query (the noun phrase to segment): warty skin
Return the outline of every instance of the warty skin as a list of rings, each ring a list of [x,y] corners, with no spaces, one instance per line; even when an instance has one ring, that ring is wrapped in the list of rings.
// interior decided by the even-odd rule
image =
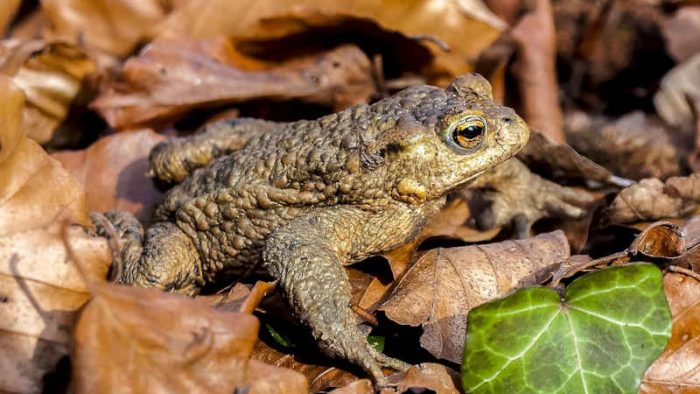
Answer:
[[[351,287],[343,266],[396,247],[412,239],[445,202],[447,194],[515,155],[526,143],[530,134],[527,125],[512,109],[494,104],[488,82],[476,74],[459,76],[445,89],[428,86],[412,87],[373,104],[356,106],[316,120],[281,123],[239,118],[211,124],[192,137],[170,140],[155,147],[151,154],[151,176],[175,184],[156,211],[153,223],[145,232],[135,217],[119,211],[107,214],[122,242],[123,273],[120,282],[194,295],[204,285],[229,281],[259,271],[275,277],[294,314],[309,327],[324,353],[358,364],[380,384],[385,382],[380,366],[405,369],[408,365],[377,352],[366,340],[350,307]]]

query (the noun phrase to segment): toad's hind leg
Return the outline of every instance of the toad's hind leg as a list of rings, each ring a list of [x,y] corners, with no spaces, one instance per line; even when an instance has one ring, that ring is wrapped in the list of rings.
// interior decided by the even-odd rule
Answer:
[[[358,326],[358,318],[351,308],[351,287],[346,271],[341,263],[348,259],[347,248],[355,231],[361,229],[362,213],[353,217],[345,211],[354,209],[343,207],[300,217],[273,232],[267,240],[263,255],[264,265],[272,275],[278,279],[285,296],[295,315],[309,326],[320,347],[326,354],[343,359],[360,366],[372,376],[378,385],[384,385],[386,380],[381,370],[381,366],[402,370],[408,369],[408,364],[381,354],[370,345]]]
[[[143,228],[139,221],[132,214],[125,212],[109,212],[103,215],[114,227],[120,246],[120,253],[123,265],[118,283],[135,285],[145,287],[152,287],[184,294],[195,294],[203,284],[202,267],[200,257],[191,239],[174,224],[169,222],[157,222],[152,224],[144,234]],[[97,229],[98,235],[109,237],[110,233],[104,226],[104,221],[99,219],[100,213],[92,213],[93,222]]]
[[[189,176],[194,170],[208,164],[216,158],[241,148],[252,138],[265,133],[276,127],[278,123],[254,119],[227,119],[206,125],[189,137],[171,139],[160,143],[153,148],[149,156],[150,166],[149,175],[167,183],[179,183]]]

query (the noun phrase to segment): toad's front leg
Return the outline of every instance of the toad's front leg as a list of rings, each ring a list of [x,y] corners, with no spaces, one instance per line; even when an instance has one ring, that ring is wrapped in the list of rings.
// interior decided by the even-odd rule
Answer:
[[[403,370],[407,369],[409,364],[388,357],[378,352],[370,345],[358,326],[358,318],[351,309],[351,286],[343,266],[359,248],[380,248],[383,240],[379,237],[368,243],[360,242],[374,214],[356,208],[343,206],[316,210],[304,216],[295,219],[284,227],[279,228],[268,238],[263,256],[264,263],[271,274],[277,278],[295,315],[311,328],[313,334],[323,351],[328,355],[344,359],[358,365],[371,374],[377,384],[383,386],[386,382],[380,366]]]

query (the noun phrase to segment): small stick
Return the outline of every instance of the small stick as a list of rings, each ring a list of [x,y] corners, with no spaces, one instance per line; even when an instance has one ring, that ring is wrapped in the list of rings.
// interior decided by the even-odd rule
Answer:
[[[66,255],[69,260],[72,261],[82,279],[85,283],[88,290],[94,295],[97,291],[94,281],[89,278],[85,269],[85,264],[75,252],[69,238],[68,230],[71,226],[70,220],[66,219],[61,225],[61,238],[66,250]]]
[[[679,266],[673,265],[671,265],[666,268],[668,272],[669,271],[686,275],[687,276],[691,277],[698,281],[700,281],[700,274],[697,273],[691,270]]]
[[[239,309],[239,312],[252,314],[255,309],[261,301],[271,290],[275,288],[277,281],[271,282],[257,281],[254,286],[247,298],[244,300]]]
[[[355,304],[354,303],[351,307],[352,311],[354,312],[364,320],[368,323],[374,327],[378,327],[379,323],[375,316],[374,316],[369,312],[363,308]]]

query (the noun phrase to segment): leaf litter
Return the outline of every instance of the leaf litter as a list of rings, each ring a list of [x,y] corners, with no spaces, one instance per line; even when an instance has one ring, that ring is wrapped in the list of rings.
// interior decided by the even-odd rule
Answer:
[[[414,241],[384,255],[351,268],[354,308],[374,337],[383,338],[386,351],[416,365],[406,373],[391,374],[385,393],[424,389],[451,393],[465,390],[453,369],[462,361],[468,313],[480,304],[512,294],[520,288],[543,283],[559,290],[586,272],[636,261],[652,262],[667,270],[663,283],[674,319],[670,344],[642,379],[642,392],[692,392],[699,388],[695,303],[700,265],[700,223],[697,219],[697,143],[700,133],[696,76],[697,43],[690,38],[697,29],[697,7],[688,1],[662,7],[658,2],[513,1],[419,1],[396,4],[360,0],[341,4],[313,1],[303,3],[206,0],[132,1],[47,0],[33,7],[11,0],[0,12],[0,27],[7,32],[0,51],[0,250],[4,355],[0,359],[0,390],[33,392],[70,385],[79,392],[131,387],[177,391],[231,391],[236,388],[256,392],[372,392],[376,389],[358,370],[321,355],[313,345],[283,347],[266,333],[273,329],[284,338],[294,331],[276,292],[259,302],[267,291],[238,282],[228,294],[189,299],[105,283],[111,259],[108,244],[89,235],[88,210],[128,210],[146,224],[163,191],[146,176],[148,152],[154,144],[173,135],[185,135],[205,122],[233,115],[285,120],[312,118],[355,104],[371,102],[417,82],[443,85],[457,75],[476,70],[491,76],[497,99],[517,109],[536,130],[519,159],[540,176],[586,193],[586,218],[578,223],[542,205],[527,225],[535,238],[513,241],[515,216],[501,206],[496,212],[509,218],[484,231],[484,214],[471,193],[457,193]],[[88,277],[86,284],[68,255],[63,238],[68,240]],[[454,286],[459,280],[473,287]],[[147,370],[143,380],[133,378]]]

